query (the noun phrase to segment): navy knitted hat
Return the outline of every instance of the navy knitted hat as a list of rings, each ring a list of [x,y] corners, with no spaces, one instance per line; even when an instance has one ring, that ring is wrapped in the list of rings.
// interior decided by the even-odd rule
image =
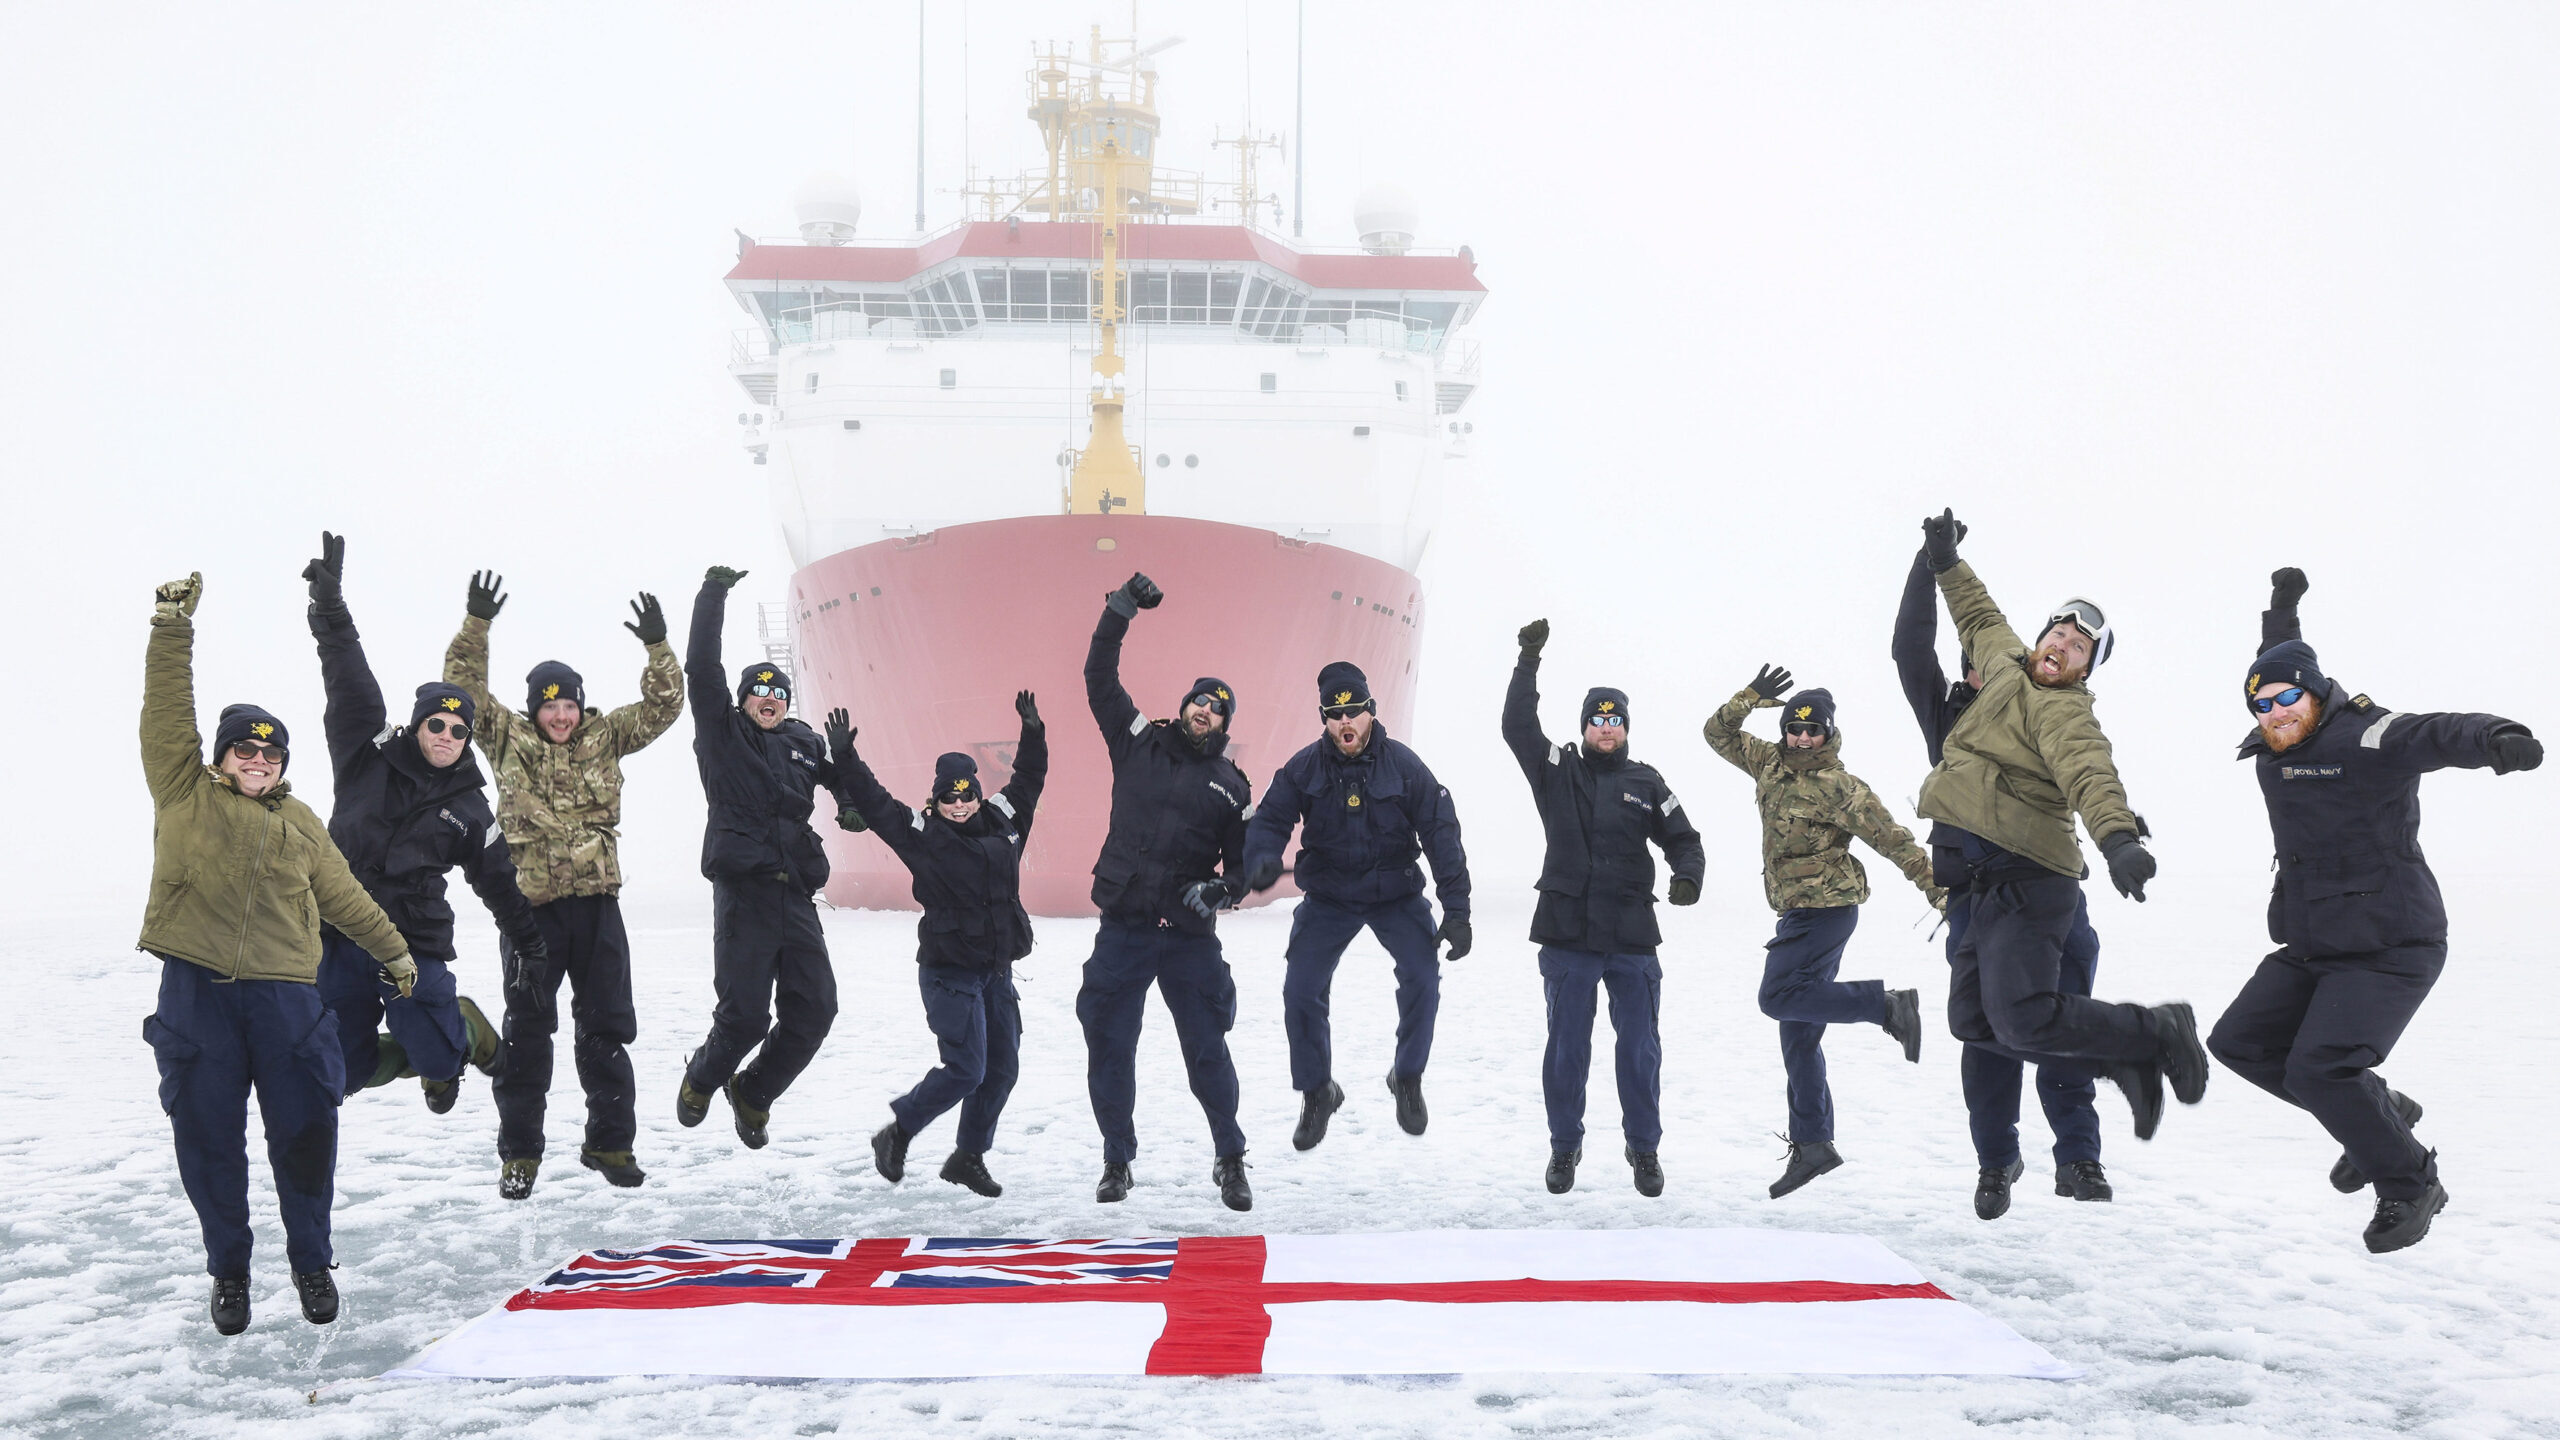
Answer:
[[[1820,724],[1827,735],[1836,732],[1834,699],[1826,689],[1809,688],[1798,691],[1783,707],[1782,725],[1808,721]]]
[[[288,748],[287,765],[289,765],[289,734],[283,722],[265,709],[248,703],[226,706],[220,713],[212,747],[212,762],[218,766],[221,757],[236,743],[246,740]]]
[[[467,727],[474,723],[476,707],[469,694],[458,686],[439,681],[418,685],[409,724],[414,726],[433,714],[442,714],[457,718]]]
[[[1624,691],[1611,687],[1593,687],[1587,692],[1581,708],[1582,725],[1588,726],[1595,718],[1613,715],[1619,717],[1622,725],[1631,725],[1628,701]]]
[[[2287,640],[2269,649],[2254,661],[2244,688],[2244,703],[2254,700],[2259,690],[2270,683],[2302,686],[2316,698],[2325,698],[2332,684],[2319,668],[2318,659],[2312,646],[2300,640]]]
[[[565,699],[577,702],[583,710],[584,697],[582,676],[570,666],[556,660],[546,660],[532,669],[526,676],[528,714],[538,713],[543,704],[553,700]]]
[[[1374,714],[1375,702],[1364,673],[1359,667],[1349,661],[1335,661],[1323,667],[1318,678],[1320,711],[1352,710],[1365,706]]]
[[[1235,706],[1232,690],[1225,682],[1215,677],[1204,676],[1196,680],[1186,693],[1183,704],[1202,703],[1218,715],[1231,719]]]
[[[983,800],[978,773],[978,765],[974,758],[966,753],[947,752],[936,759],[932,799],[937,802]]]
[[[737,700],[743,703],[754,685],[780,686],[788,693],[796,693],[788,674],[769,661],[748,665],[741,672],[735,693]]]

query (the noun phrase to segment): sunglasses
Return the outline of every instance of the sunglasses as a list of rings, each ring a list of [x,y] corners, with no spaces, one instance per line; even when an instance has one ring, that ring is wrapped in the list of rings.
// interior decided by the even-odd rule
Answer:
[[[791,693],[789,686],[777,684],[755,684],[748,687],[748,694],[758,697],[767,697],[787,701]]]
[[[472,728],[466,723],[440,716],[429,716],[422,723],[428,734],[443,735],[449,731],[458,739],[468,740]]]
[[[270,763],[281,765],[285,762],[287,754],[286,747],[278,745],[267,745],[248,740],[242,740],[234,743],[230,748],[230,755],[243,761],[262,758]]]
[[[1198,706],[1223,715],[1225,702],[1210,692],[1201,692],[1190,697],[1185,703],[1186,707]]]
[[[1344,706],[1324,706],[1320,711],[1321,718],[1327,722],[1349,718],[1355,715],[1370,712],[1373,707],[1369,702]]]
[[[2294,686],[2270,696],[2253,697],[2250,703],[2258,714],[2268,714],[2277,708],[2297,704],[2306,693],[2305,687]]]
[[[1617,715],[1595,715],[1586,718],[1586,724],[1607,728],[1622,728],[1625,724],[1624,716]]]
[[[1816,722],[1790,722],[1784,726],[1784,733],[1790,736],[1820,736],[1826,733],[1826,727]]]

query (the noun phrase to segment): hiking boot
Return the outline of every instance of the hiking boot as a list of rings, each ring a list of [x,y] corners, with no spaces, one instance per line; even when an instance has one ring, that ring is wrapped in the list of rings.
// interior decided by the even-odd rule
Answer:
[[[510,1200],[522,1200],[528,1198],[535,1186],[540,1162],[539,1158],[511,1158],[502,1160],[501,1174],[498,1187],[501,1197]]]
[[[1581,1157],[1580,1148],[1572,1150],[1553,1150],[1545,1174],[1546,1189],[1552,1194],[1563,1194],[1571,1191],[1574,1185],[1576,1168]]]
[[[1428,1115],[1422,1092],[1419,1075],[1399,1076],[1392,1073],[1386,1077],[1387,1086],[1395,1098],[1397,1123],[1407,1134],[1419,1136],[1424,1133],[1428,1122]]]
[[[738,1077],[734,1076],[721,1088],[733,1111],[733,1120],[738,1138],[750,1149],[763,1149],[769,1140],[767,1129],[770,1112],[749,1107],[740,1098],[738,1092]]]
[[[2107,1066],[2102,1073],[2122,1091],[2131,1110],[2136,1139],[2149,1141],[2156,1132],[2163,1105],[2162,1069],[2158,1061],[2140,1061]]]
[[[2056,1195],[2086,1202],[2104,1202],[2113,1200],[2113,1191],[2100,1162],[2093,1160],[2080,1160],[2057,1166],[2055,1190]]]
[[[2341,1193],[2355,1193],[2368,1184],[2367,1179],[2355,1165],[2351,1158],[2342,1153],[2330,1172],[2329,1179],[2333,1187]],[[2389,1092],[2389,1100],[2405,1125],[2413,1127],[2423,1115],[2423,1107],[2415,1100],[2395,1090]]]
[[[458,996],[456,1003],[466,1026],[468,1042],[467,1063],[487,1076],[495,1078],[502,1073],[505,1051],[500,1030],[492,1025],[475,1001],[467,996]]]
[[[2419,1197],[2403,1199],[2382,1198],[2378,1200],[2374,1217],[2362,1234],[2369,1251],[2378,1255],[2411,1247],[2426,1237],[2433,1217],[2447,1207],[2449,1196],[2440,1182],[2431,1179]]]
[[[1330,1116],[1344,1103],[1344,1093],[1335,1082],[1328,1080],[1321,1088],[1305,1092],[1302,1099],[1302,1111],[1292,1138],[1293,1148],[1302,1152],[1311,1149],[1323,1140],[1327,1132]]]
[[[1832,1142],[1790,1143],[1787,1166],[1781,1177],[1768,1188],[1771,1198],[1779,1198],[1800,1188],[1813,1179],[1840,1167],[1843,1159]]]
[[[911,1137],[894,1118],[872,1135],[870,1142],[877,1172],[885,1179],[893,1183],[902,1182],[906,1154]]]
[[[440,1082],[421,1078],[421,1083],[424,1102],[431,1113],[441,1115],[450,1112],[457,1102],[459,1090],[459,1076],[453,1079]]]
[[[1664,1178],[1657,1151],[1637,1152],[1629,1145],[1624,1154],[1632,1168],[1634,1184],[1639,1193],[1648,1198],[1658,1197],[1664,1189]]]
[[[695,1089],[686,1078],[680,1082],[676,1111],[680,1125],[691,1128],[699,1125],[706,1117],[710,1102],[710,1095]]]
[[[302,1315],[310,1323],[321,1326],[334,1322],[339,1312],[339,1297],[328,1267],[317,1270],[293,1273],[293,1281],[299,1297]]]
[[[601,1174],[610,1185],[620,1188],[638,1188],[646,1181],[645,1172],[638,1167],[631,1151],[604,1151],[582,1146],[580,1156],[582,1165]],[[531,1183],[528,1175],[527,1189]]]
[[[214,1280],[210,1304],[211,1319],[218,1333],[224,1336],[238,1335],[249,1325],[251,1314],[249,1279],[242,1277],[234,1279],[218,1278]]]
[[[1130,1168],[1127,1162],[1106,1162],[1095,1196],[1097,1203],[1117,1203],[1125,1200],[1133,1184]]]
[[[985,1166],[983,1153],[955,1150],[939,1171],[940,1179],[964,1186],[982,1197],[993,1198],[1002,1196],[1003,1188],[991,1175]]]
[[[1901,1044],[1906,1060],[1915,1064],[1919,1061],[1923,1034],[1918,990],[1914,989],[1885,991],[1889,1013],[1882,1023],[1885,1034]]]
[[[2187,1105],[2198,1104],[2204,1096],[2209,1076],[2209,1057],[2198,1033],[2192,1006],[2184,1002],[2172,1002],[2149,1007],[2162,1051],[2157,1062],[2178,1102]]]
[[[1213,1169],[1213,1179],[1218,1187],[1222,1203],[1231,1210],[1242,1212],[1252,1209],[1252,1194],[1244,1171],[1248,1168],[1241,1154],[1219,1157]]]
[[[1985,1221],[1995,1220],[2005,1215],[2011,1206],[2013,1183],[2023,1175],[2024,1166],[2022,1157],[2002,1167],[1985,1167],[1980,1169],[1974,1194],[1974,1209],[1978,1218]]]

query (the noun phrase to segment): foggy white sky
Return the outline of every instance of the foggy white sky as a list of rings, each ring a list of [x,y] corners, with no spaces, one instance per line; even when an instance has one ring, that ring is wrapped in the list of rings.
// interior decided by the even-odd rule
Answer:
[[[2124,639],[2098,690],[2132,793],[2160,830],[2164,899],[2189,875],[2263,866],[2265,823],[2247,773],[2227,759],[2268,569],[2309,568],[2308,624],[2332,674],[2398,708],[2498,710],[2560,735],[2551,558],[2560,422],[2560,12],[2528,5],[1509,6],[1309,3],[1308,240],[1348,244],[1351,196],[1377,178],[1416,194],[1425,244],[1472,244],[1489,288],[1476,442],[1433,556],[1423,711],[1403,725],[1455,787],[1488,881],[1525,885],[1535,828],[1493,730],[1514,627],[1549,614],[1551,725],[1593,680],[1632,690],[1639,748],[1687,795],[1711,842],[1711,903],[1759,903],[1747,791],[1695,738],[1701,717],[1771,658],[1840,694],[1850,761],[1905,813],[1923,763],[1885,648],[1918,517],[1950,503],[1975,527],[1968,551],[2014,614],[2081,591],[2110,605]],[[350,601],[393,693],[432,674],[475,565],[509,574],[497,673],[568,658],[604,704],[630,698],[640,655],[618,624],[629,591],[654,588],[678,619],[706,563],[751,568],[742,598],[777,595],[786,572],[761,481],[733,440],[731,229],[784,233],[793,186],[820,168],[856,177],[874,238],[911,228],[917,12],[896,4],[754,6],[10,7],[0,19],[0,462],[12,502],[10,708],[38,720],[18,753],[52,784],[4,843],[24,903],[104,892],[114,939],[139,905],[149,821],[131,738],[149,584],[204,568],[202,702],[260,698],[317,741],[320,693],[296,573],[325,525],[351,534]],[[1029,45],[1122,9],[973,0],[935,5],[929,42],[930,224],[954,218],[963,147],[983,168],[1029,162],[1020,84]],[[1209,128],[1240,121],[1249,37],[1257,122],[1287,126],[1291,8],[1146,4],[1141,29],[1190,37],[1161,60],[1173,163],[1210,168]],[[2440,864],[2550,885],[2551,772],[2434,781],[2428,846]],[[681,731],[633,767],[628,849],[636,884],[691,885],[701,803]]]

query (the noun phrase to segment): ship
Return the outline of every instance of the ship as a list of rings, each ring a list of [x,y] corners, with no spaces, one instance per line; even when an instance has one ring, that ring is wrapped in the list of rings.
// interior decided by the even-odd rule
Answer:
[[[848,181],[818,176],[797,195],[797,236],[741,239],[726,285],[753,323],[733,338],[729,369],[749,400],[738,419],[744,451],[764,472],[792,571],[767,648],[796,678],[795,712],[813,723],[835,706],[850,712],[862,756],[892,793],[921,807],[940,752],[971,752],[989,788],[1008,782],[1018,735],[1016,692],[1036,691],[1052,758],[1024,851],[1022,901],[1035,915],[1091,916],[1091,872],[1110,819],[1110,762],[1085,697],[1083,662],[1106,594],[1140,571],[1167,597],[1135,620],[1120,679],[1146,716],[1174,715],[1197,677],[1217,676],[1235,692],[1228,753],[1257,786],[1319,731],[1314,677],[1331,660],[1359,664],[1391,729],[1411,716],[1429,607],[1417,571],[1434,535],[1450,470],[1467,456],[1481,359],[1463,332],[1487,298],[1470,251],[1417,248],[1415,208],[1396,190],[1373,187],[1355,205],[1356,248],[1326,249],[1281,236],[1278,195],[1261,193],[1261,153],[1278,142],[1249,128],[1214,143],[1236,151],[1232,180],[1160,166],[1157,51],[1093,30],[1086,45],[1034,49],[1026,88],[1048,162],[1040,171],[966,184],[963,218],[932,232],[879,241],[859,237],[860,194]],[[841,908],[914,908],[908,873],[878,838],[824,826],[832,872],[824,898]]]

